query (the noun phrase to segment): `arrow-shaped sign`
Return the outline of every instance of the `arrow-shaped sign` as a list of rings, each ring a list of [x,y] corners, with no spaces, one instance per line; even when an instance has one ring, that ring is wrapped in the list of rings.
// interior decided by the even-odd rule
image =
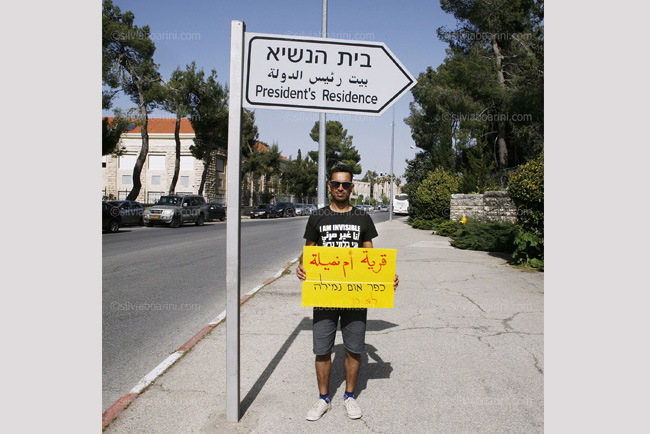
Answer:
[[[246,33],[245,44],[245,62],[244,106],[251,108],[260,108],[373,115],[380,115],[400,97],[415,85],[416,81],[385,44],[378,42],[365,42],[320,38],[310,38],[250,33]]]

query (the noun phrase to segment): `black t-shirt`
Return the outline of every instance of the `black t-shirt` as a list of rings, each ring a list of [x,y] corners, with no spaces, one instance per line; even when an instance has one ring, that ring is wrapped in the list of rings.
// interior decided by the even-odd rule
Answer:
[[[316,242],[318,246],[335,247],[362,247],[363,242],[372,240],[378,235],[372,218],[364,211],[354,207],[349,211],[342,213],[332,211],[328,206],[319,209],[310,215],[303,237],[307,240]]]

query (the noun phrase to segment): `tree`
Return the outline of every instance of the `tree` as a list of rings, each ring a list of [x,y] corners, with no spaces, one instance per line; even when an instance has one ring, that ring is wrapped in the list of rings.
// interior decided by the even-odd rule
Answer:
[[[121,136],[131,122],[126,118],[121,116],[117,116],[110,120],[107,118],[102,118],[102,156],[111,154],[117,156],[122,155],[125,149],[120,143]]]
[[[304,202],[306,197],[316,196],[317,192],[317,180],[318,172],[317,163],[308,156],[303,159],[301,150],[299,148],[296,160],[291,160],[282,175],[282,181],[287,187],[288,192],[293,195],[300,197],[300,201]]]
[[[203,70],[196,71],[193,63],[190,68],[186,68],[185,79],[188,84],[188,93],[192,115],[191,122],[195,134],[194,143],[190,147],[190,151],[195,158],[204,162],[204,169],[202,173],[198,194],[202,196],[208,172],[214,153],[219,152],[227,155],[228,125],[228,92],[217,80],[217,72],[212,70],[210,76],[206,78]]]
[[[378,174],[374,171],[368,170],[362,179],[363,182],[368,182],[370,186],[370,190],[369,195],[372,199],[374,197],[373,192],[373,184],[378,177]]]
[[[538,153],[543,144],[543,1],[517,0],[508,2],[489,0],[441,0],[442,10],[454,15],[458,21],[458,28],[452,31],[442,28],[438,29],[438,37],[449,44],[445,61],[435,71],[430,67],[419,76],[417,85],[413,90],[414,101],[411,105],[411,116],[405,120],[411,128],[412,136],[417,146],[427,153],[434,167],[443,167],[455,172],[466,170],[467,159],[462,152],[477,142],[485,142],[484,157],[493,160],[497,170],[520,164]]]
[[[460,191],[464,193],[483,193],[488,190],[493,189],[499,189],[500,187],[496,181],[491,176],[494,170],[494,160],[487,155],[485,149],[489,146],[484,142],[480,142],[469,148],[464,150],[464,154],[467,158],[467,162],[462,169],[462,176],[460,184]]]
[[[278,145],[274,144],[270,147],[262,142],[258,142],[255,146],[251,147],[250,152],[246,159],[242,163],[242,172],[248,174],[250,190],[250,201],[253,201],[254,187],[255,180],[263,178],[264,183],[263,201],[268,202],[273,196],[269,189],[269,184],[273,176],[279,176],[281,172],[281,156]]]
[[[431,172],[435,169],[431,151],[426,151],[417,153],[414,159],[410,160],[406,160],[407,166],[405,170],[406,184],[402,189],[403,192],[410,196],[416,192],[420,184],[428,175]]]
[[[113,5],[112,0],[103,0],[102,28],[103,72],[107,73],[109,82],[113,84],[119,79],[121,87],[136,105],[139,111],[142,142],[142,146],[133,170],[133,187],[126,200],[137,200],[141,187],[140,175],[148,153],[149,144],[148,127],[148,115],[155,106],[160,97],[160,76],[158,72],[158,66],[153,60],[155,45],[151,39],[149,26],[137,27],[134,23],[134,14],[129,11],[122,13],[118,7]],[[105,93],[102,100],[106,99]]]
[[[192,111],[192,90],[197,88],[197,78],[195,62],[192,62],[183,72],[179,67],[173,72],[170,79],[165,85],[162,90],[160,105],[165,110],[176,115],[174,135],[175,141],[175,159],[173,176],[169,188],[169,194],[173,194],[179,177],[180,167],[180,156],[181,152],[180,129],[181,119],[188,116]]]
[[[339,121],[327,121],[326,126],[326,164],[327,168],[326,172],[330,172],[333,167],[338,163],[342,163],[350,167],[354,174],[360,174],[362,170],[359,163],[361,158],[357,150],[352,144],[353,136],[348,136],[347,131]],[[319,142],[320,124],[317,120],[310,133],[310,138],[317,143]],[[310,151],[309,155],[314,161],[318,161],[318,151]]]
[[[262,168],[265,164],[261,155],[255,153],[256,146],[259,136],[258,129],[255,123],[255,112],[244,108],[242,110],[241,132],[242,136],[241,141],[242,172],[247,174],[248,185],[250,186],[251,192],[249,200],[249,206],[253,206],[254,180],[254,174],[262,173]]]
[[[442,40],[448,42],[453,49],[458,49],[465,54],[472,51],[482,53],[491,63],[492,82],[496,84],[497,92],[493,95],[492,108],[494,113],[500,115],[491,123],[496,127],[495,140],[497,147],[497,160],[500,170],[509,164],[507,138],[529,140],[528,147],[536,148],[540,145],[534,141],[540,140],[543,129],[538,128],[543,124],[543,84],[543,0],[519,0],[495,2],[494,0],[441,0],[441,7],[445,12],[452,13],[459,22],[459,29],[452,33],[439,28],[438,35]],[[521,99],[522,94],[533,98],[539,105],[530,112],[512,112],[513,102]],[[537,114],[534,120],[537,125],[530,128],[517,126],[515,118],[507,115],[520,113]]]

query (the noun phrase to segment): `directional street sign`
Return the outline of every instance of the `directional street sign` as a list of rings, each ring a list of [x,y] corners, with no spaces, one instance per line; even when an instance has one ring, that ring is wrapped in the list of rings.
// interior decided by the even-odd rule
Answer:
[[[250,108],[259,108],[372,115],[380,116],[401,96],[415,85],[416,81],[384,43],[322,38],[312,38],[250,33],[245,35],[244,106]]]

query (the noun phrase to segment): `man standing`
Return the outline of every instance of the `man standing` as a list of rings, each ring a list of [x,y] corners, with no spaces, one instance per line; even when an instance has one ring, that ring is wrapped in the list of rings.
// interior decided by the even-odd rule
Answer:
[[[338,322],[340,318],[345,352],[346,390],[344,396],[344,403],[347,414],[351,419],[359,419],[362,413],[355,399],[355,386],[360,364],[360,358],[365,342],[367,309],[319,308],[314,307],[313,312],[313,351],[316,357],[315,364],[320,397],[307,414],[307,420],[316,421],[331,407],[329,392],[329,381],[332,363],[331,356]],[[349,167],[340,165],[334,168],[328,187],[332,200],[331,204],[316,211],[310,215],[304,234],[307,246],[357,247],[373,248],[372,239],[378,235],[371,217],[364,212],[350,205],[349,201],[353,186],[353,174]],[[296,271],[299,280],[305,280],[306,276],[301,254]],[[395,289],[399,282],[397,274],[394,283]]]

